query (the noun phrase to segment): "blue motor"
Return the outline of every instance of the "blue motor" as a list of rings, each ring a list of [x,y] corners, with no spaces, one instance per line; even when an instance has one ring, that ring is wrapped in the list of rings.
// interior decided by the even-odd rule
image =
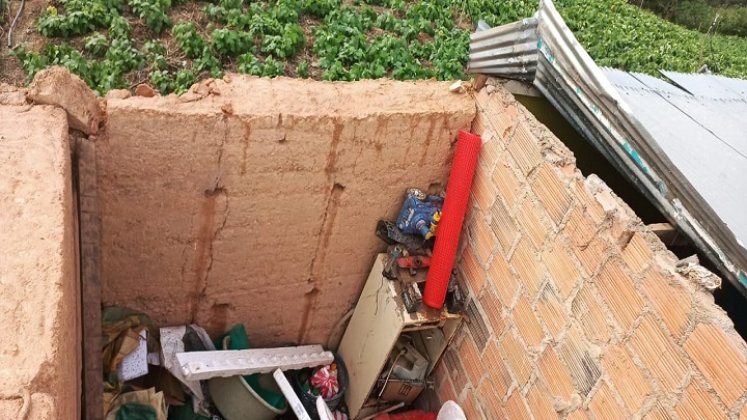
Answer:
[[[420,189],[414,188],[409,188],[404,203],[396,222],[397,226],[403,233],[411,235],[420,235],[426,239],[430,239],[435,235],[435,231],[441,215],[441,211],[444,200],[441,196],[428,195]]]

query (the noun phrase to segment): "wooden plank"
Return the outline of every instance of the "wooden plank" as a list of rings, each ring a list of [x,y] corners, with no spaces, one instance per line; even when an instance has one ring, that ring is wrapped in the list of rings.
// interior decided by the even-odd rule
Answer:
[[[668,246],[684,246],[690,244],[686,237],[679,232],[674,226],[669,223],[654,223],[646,225],[652,232],[656,234],[663,243]]]
[[[82,403],[84,420],[103,420],[103,390],[101,342],[101,290],[100,267],[100,222],[97,204],[95,143],[85,138],[78,138],[75,145],[76,155],[78,212],[80,239],[80,271],[83,339],[83,388]]]

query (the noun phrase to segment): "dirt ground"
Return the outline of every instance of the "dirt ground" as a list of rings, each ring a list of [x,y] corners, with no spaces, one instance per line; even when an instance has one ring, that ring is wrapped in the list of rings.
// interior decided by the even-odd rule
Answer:
[[[0,60],[0,83],[8,83],[14,85],[20,85],[24,83],[25,75],[19,61],[11,55],[11,51],[8,47],[8,35],[12,20],[16,15],[22,3],[18,0],[10,0],[5,3],[6,8],[0,11]],[[43,37],[36,31],[35,24],[36,18],[39,14],[49,3],[45,0],[26,0],[22,14],[19,17],[12,34],[12,46],[24,43],[31,49],[40,49],[44,43]],[[1,0],[0,5],[5,4]]]

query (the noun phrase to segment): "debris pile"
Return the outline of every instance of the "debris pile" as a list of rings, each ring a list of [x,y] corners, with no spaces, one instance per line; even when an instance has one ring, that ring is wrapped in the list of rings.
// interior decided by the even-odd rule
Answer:
[[[202,327],[195,325],[178,326],[156,329],[148,316],[128,308],[108,307],[103,312],[103,348],[105,387],[104,410],[106,420],[149,419],[161,420],[234,419],[272,419],[285,414],[288,410],[289,395],[297,393],[292,388],[284,389],[278,380],[287,382],[286,371],[294,377],[318,377],[320,372],[335,372],[334,386],[330,386],[332,381],[312,382],[310,403],[292,408],[294,413],[317,410],[313,393],[324,393],[323,401],[333,401],[336,410],[345,388],[339,385],[347,383],[346,370],[337,368],[342,362],[320,346],[313,345],[264,349],[251,349],[245,327],[239,323],[213,341]],[[347,419],[344,410],[331,414],[337,419]]]
[[[235,325],[219,337],[212,338],[198,324],[157,328],[147,315],[127,308],[107,307],[102,314],[102,332],[105,387],[104,412],[107,420],[185,420],[189,419],[266,420],[277,418],[319,419],[326,420],[409,418],[436,419],[436,412],[407,411],[423,391],[433,385],[428,379],[461,324],[464,301],[453,267],[480,143],[480,137],[461,131],[449,184],[449,193],[408,188],[396,221],[379,220],[375,234],[388,244],[388,253],[377,258],[336,353],[315,344],[269,348],[252,348],[244,324]],[[431,280],[432,266],[447,273],[446,279]],[[424,304],[423,294],[430,290],[433,297]],[[448,419],[459,419],[459,415],[450,415]],[[459,412],[452,404],[447,409]]]

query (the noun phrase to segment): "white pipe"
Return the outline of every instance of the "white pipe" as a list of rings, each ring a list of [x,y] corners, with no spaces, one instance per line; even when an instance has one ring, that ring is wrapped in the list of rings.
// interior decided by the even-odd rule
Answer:
[[[285,376],[282,370],[278,368],[274,371],[273,375],[281,391],[287,400],[296,416],[299,420],[311,420],[311,418]]]

